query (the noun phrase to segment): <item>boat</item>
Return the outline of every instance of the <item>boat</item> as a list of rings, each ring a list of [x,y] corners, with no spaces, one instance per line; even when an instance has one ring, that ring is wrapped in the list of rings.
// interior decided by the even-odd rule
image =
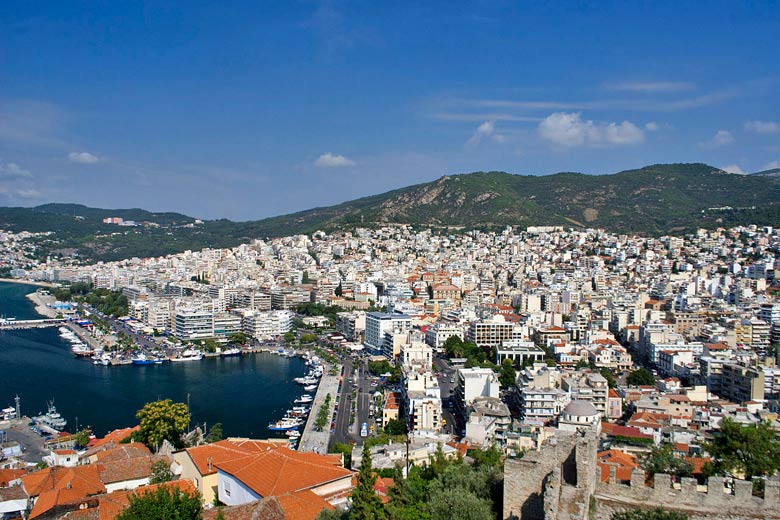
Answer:
[[[317,388],[317,384],[312,384],[307,386],[306,387],[305,385],[304,390],[308,392],[315,391]]]
[[[292,438],[298,438],[302,435],[301,434],[298,430],[289,430],[285,432],[285,435]]]
[[[80,343],[74,343],[71,349],[74,354],[78,357],[85,357],[90,356],[94,353],[88,346],[83,343],[79,342]]]
[[[57,412],[53,400],[46,403],[48,409],[46,414],[42,414],[33,418],[34,421],[42,424],[56,430],[61,431],[65,428],[68,421]]]
[[[156,357],[148,356],[144,353],[142,353],[132,358],[131,357],[132,364],[139,365],[160,364],[164,361],[160,358]]]
[[[268,423],[268,429],[272,431],[282,431],[297,430],[301,423],[290,418],[284,418],[274,423]]]
[[[234,348],[230,348],[225,350],[221,352],[220,356],[223,357],[230,357],[241,356],[243,351],[239,348],[235,347]]]
[[[190,349],[186,349],[177,357],[173,357],[169,359],[174,362],[189,361],[199,361],[203,359],[203,353],[200,351]]]
[[[303,404],[310,403],[313,401],[313,397],[309,394],[305,394],[300,397],[296,399],[295,399],[294,403],[299,404]]]

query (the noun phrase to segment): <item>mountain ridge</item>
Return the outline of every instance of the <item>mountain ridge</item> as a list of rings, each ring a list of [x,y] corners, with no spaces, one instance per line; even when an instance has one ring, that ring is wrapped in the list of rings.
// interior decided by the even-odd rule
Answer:
[[[99,209],[77,204],[46,204],[32,208],[0,208],[0,229],[55,232],[55,237],[38,241],[42,254],[76,254],[90,260],[113,260],[137,256],[152,256],[205,247],[228,247],[253,239],[312,232],[318,229],[329,231],[360,226],[371,227],[390,224],[402,224],[445,229],[494,229],[507,226],[556,225],[571,227],[601,227],[613,231],[655,235],[689,231],[699,227],[712,227],[751,223],[775,225],[780,222],[780,179],[772,175],[736,175],[702,163],[652,164],[642,168],[601,175],[565,172],[542,176],[522,175],[493,171],[444,175],[435,180],[343,202],[259,220],[234,222],[226,219],[198,221],[193,217],[173,212],[152,212],[141,209]],[[148,224],[128,229],[102,223],[102,218],[113,216]]]

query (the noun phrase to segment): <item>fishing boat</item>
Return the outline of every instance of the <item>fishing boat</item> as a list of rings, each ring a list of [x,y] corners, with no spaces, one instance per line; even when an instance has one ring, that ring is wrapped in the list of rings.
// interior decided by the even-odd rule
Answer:
[[[137,365],[161,364],[163,361],[160,357],[148,356],[143,352],[138,355],[132,358],[131,357],[132,364]]]

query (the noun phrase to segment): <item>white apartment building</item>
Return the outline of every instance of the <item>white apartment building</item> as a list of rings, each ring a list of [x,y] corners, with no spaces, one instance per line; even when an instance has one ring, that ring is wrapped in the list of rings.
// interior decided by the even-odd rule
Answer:
[[[394,331],[403,332],[411,330],[411,317],[403,314],[393,314],[377,312],[370,312],[366,314],[366,324],[364,345],[374,353],[378,353],[382,350],[385,339],[385,333]]]
[[[466,415],[467,407],[471,404],[473,400],[479,397],[488,397],[499,398],[499,382],[497,376],[490,368],[464,368],[457,371],[455,394],[456,403],[461,414],[467,419]]]
[[[189,341],[199,339],[210,338],[214,336],[213,320],[214,316],[213,311],[209,310],[193,308],[178,308],[175,313],[175,335],[179,338],[185,341]]]
[[[265,340],[282,335],[289,331],[292,327],[292,320],[294,315],[291,311],[283,310],[275,311],[244,311],[242,314],[242,328],[244,333],[259,340]]]
[[[437,352],[443,352],[445,343],[450,337],[455,336],[463,340],[465,335],[463,326],[458,324],[444,323],[438,323],[428,328],[426,332],[426,343]]]

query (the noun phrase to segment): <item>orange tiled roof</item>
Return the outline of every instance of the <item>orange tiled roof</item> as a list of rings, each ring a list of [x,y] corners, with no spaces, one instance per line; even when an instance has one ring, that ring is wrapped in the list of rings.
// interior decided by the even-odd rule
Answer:
[[[238,444],[226,440],[222,440],[214,443],[186,449],[187,454],[189,455],[201,475],[207,475],[217,473],[216,464],[244,457],[251,452],[249,447],[245,448]],[[209,468],[209,458],[212,462]]]
[[[111,442],[117,443],[126,438],[134,432],[140,429],[140,425],[134,427],[114,430],[101,439],[93,439],[88,443],[88,447],[95,448]]]
[[[98,497],[99,520],[112,520],[128,507],[131,495],[142,495],[146,493],[153,492],[162,487],[178,489],[188,494],[194,494],[197,492],[189,480],[179,480],[165,483],[149,485],[140,487],[133,490],[122,491],[118,491]]]
[[[299,492],[283,495],[276,497],[285,514],[286,518],[298,520],[314,520],[323,509],[336,509],[320,496],[309,490],[305,490]]]
[[[282,447],[249,454],[245,457],[217,464],[218,469],[227,473],[239,480],[246,486],[262,497],[276,496],[308,489],[343,478],[351,476],[353,472],[340,466],[336,461],[341,456],[325,456],[313,453],[299,452]]]
[[[70,504],[82,500],[88,496],[106,492],[106,488],[101,481],[98,467],[91,465],[86,465],[69,468],[51,468],[32,473],[22,477],[23,486],[30,496],[38,496],[30,515],[31,519],[39,516],[59,505]]]
[[[7,487],[11,481],[13,481],[21,477],[27,473],[21,469],[0,469],[0,487]]]
[[[610,466],[616,466],[616,478],[619,480],[630,480],[633,469],[639,467],[638,461],[636,456],[615,449],[611,449],[597,453],[597,463],[600,468],[601,472],[600,478],[602,482],[609,482]]]

